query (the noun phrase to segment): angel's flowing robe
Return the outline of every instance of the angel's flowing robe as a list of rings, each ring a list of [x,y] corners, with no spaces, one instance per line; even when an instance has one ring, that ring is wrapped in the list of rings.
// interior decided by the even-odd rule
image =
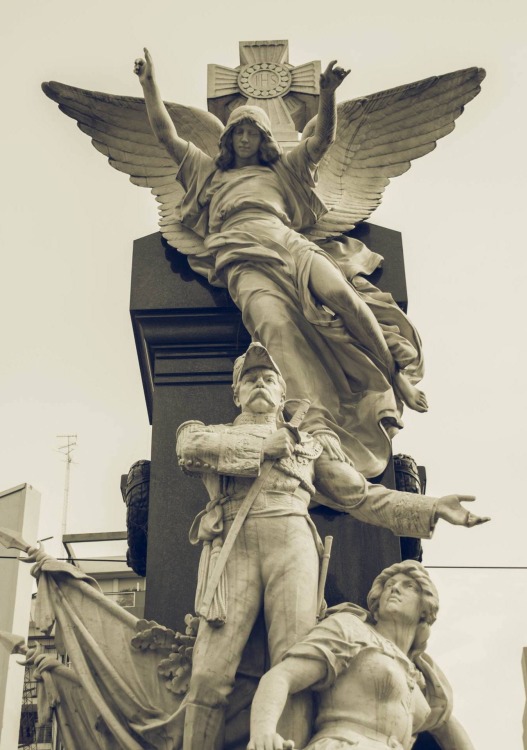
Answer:
[[[241,311],[244,324],[254,340],[263,343],[277,363],[286,382],[288,399],[308,398],[312,405],[303,425],[304,429],[332,428],[340,438],[344,451],[358,470],[370,478],[382,473],[391,454],[391,437],[402,424],[400,418],[402,405],[394,393],[389,372],[373,353],[366,351],[351,331],[345,328],[340,318],[317,301],[309,290],[311,264],[315,253],[326,255],[343,273],[375,315],[395,360],[414,384],[421,378],[423,366],[419,334],[389,294],[383,293],[363,277],[373,272],[383,259],[356,240],[348,239],[319,247],[296,230],[313,225],[326,208],[315,193],[316,167],[310,160],[305,140],[271,166],[250,166],[222,171],[218,169],[212,159],[191,143],[178,171],[178,180],[186,191],[180,210],[182,224],[204,238],[202,251],[189,255],[190,266],[215,285],[227,287],[232,298]]]

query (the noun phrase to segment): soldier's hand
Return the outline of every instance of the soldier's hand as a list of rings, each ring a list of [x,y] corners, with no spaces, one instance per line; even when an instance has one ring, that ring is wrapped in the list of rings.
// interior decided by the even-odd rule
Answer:
[[[272,460],[292,456],[294,451],[295,443],[294,437],[288,429],[284,428],[280,428],[275,432],[265,438],[263,446],[264,458]]]
[[[437,517],[442,519],[454,525],[461,525],[469,528],[489,521],[490,517],[480,517],[472,513],[467,509],[461,505],[461,502],[471,502],[475,501],[475,496],[457,495],[448,495],[440,498],[437,503]]]
[[[247,746],[247,750],[295,750],[294,742],[291,740],[284,740],[278,733],[273,733],[271,734],[266,734],[258,735],[252,738]]]

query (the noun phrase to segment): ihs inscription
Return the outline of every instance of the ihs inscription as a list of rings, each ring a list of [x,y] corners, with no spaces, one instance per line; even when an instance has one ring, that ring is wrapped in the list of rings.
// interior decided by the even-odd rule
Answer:
[[[264,63],[255,63],[243,67],[238,76],[238,84],[242,93],[252,98],[268,99],[284,95],[289,90],[292,80],[291,72],[282,64],[262,62]]]

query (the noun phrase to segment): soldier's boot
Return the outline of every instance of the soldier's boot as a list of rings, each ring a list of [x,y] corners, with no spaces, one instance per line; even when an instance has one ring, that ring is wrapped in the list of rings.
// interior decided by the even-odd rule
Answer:
[[[222,750],[224,737],[224,708],[212,708],[207,706],[189,703],[185,708],[185,716],[183,750]]]

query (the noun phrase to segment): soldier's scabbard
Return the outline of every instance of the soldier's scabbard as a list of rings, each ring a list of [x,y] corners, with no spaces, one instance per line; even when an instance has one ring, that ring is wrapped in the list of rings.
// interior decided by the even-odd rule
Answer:
[[[324,540],[324,551],[322,556],[319,579],[317,601],[317,619],[321,619],[321,613],[324,601],[325,586],[327,578],[333,540],[333,536],[326,536]]]

